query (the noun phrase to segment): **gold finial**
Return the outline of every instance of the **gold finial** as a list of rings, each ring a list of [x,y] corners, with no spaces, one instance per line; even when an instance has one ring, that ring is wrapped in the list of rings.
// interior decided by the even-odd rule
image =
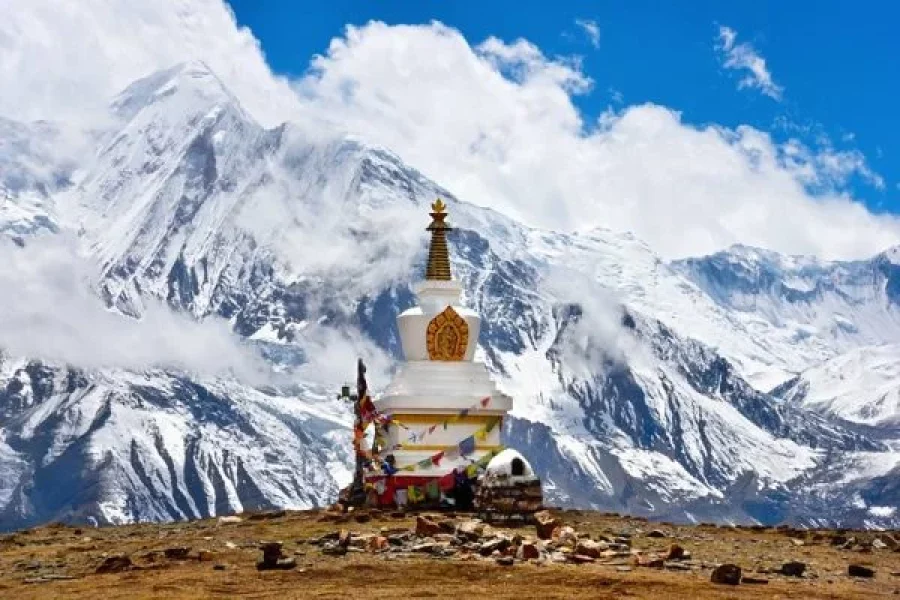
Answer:
[[[426,280],[443,280],[448,281],[452,279],[449,257],[449,253],[446,240],[446,231],[453,229],[444,222],[447,216],[446,211],[446,204],[439,198],[431,205],[432,211],[429,215],[434,219],[427,229],[432,235],[426,272]]]

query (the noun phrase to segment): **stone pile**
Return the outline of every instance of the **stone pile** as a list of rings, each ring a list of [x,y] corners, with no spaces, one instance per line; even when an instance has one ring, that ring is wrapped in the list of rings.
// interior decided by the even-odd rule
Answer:
[[[630,534],[593,537],[562,524],[548,513],[542,512],[536,515],[535,530],[498,529],[478,519],[457,520],[441,515],[419,515],[413,529],[385,527],[378,533],[367,534],[351,532],[345,529],[306,540],[310,544],[318,546],[324,555],[341,556],[354,552],[369,552],[383,554],[389,559],[423,554],[436,558],[454,558],[464,560],[493,560],[502,565],[510,565],[524,561],[582,564],[601,562],[605,564],[628,565],[653,568],[672,568],[672,563],[691,560],[690,554],[677,544],[671,544],[667,550],[658,554],[648,554],[632,549]]]

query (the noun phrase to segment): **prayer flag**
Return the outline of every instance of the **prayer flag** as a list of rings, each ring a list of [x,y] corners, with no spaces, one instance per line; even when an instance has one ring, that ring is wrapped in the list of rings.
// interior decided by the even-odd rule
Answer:
[[[460,455],[465,456],[474,453],[476,444],[475,443],[475,436],[469,436],[460,442],[458,446],[459,451]]]
[[[417,466],[422,469],[427,469],[431,467],[432,463],[431,458],[427,458],[422,460],[417,463]]]
[[[442,451],[441,451],[431,457],[431,461],[433,465],[438,466],[444,456],[444,452]]]

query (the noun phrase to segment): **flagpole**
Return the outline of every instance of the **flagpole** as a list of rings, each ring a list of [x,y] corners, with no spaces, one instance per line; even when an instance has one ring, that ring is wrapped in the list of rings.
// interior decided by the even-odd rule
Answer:
[[[367,384],[365,378],[366,369],[363,360],[359,357],[357,368],[357,394],[349,394],[349,386],[343,385],[340,399],[350,402],[353,408],[354,418],[353,444],[355,464],[353,480],[349,488],[346,501],[349,506],[361,506],[365,504],[366,498],[364,479],[364,467],[361,446],[361,441],[356,433],[362,429],[362,416],[360,402],[367,395]]]

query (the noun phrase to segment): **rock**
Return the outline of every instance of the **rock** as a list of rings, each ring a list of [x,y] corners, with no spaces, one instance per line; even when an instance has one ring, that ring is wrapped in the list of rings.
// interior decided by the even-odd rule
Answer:
[[[890,534],[880,534],[879,539],[886,547],[896,551],[900,550],[900,540],[896,537]]]
[[[875,538],[872,542],[872,547],[878,549],[884,549],[888,547],[886,543],[881,539],[879,538]]]
[[[857,540],[855,537],[851,537],[847,539],[846,540],[841,546],[844,549],[851,549],[857,544]]]
[[[213,560],[214,554],[212,551],[205,549],[200,549],[197,556],[199,562],[209,562]]]
[[[174,560],[182,560],[187,559],[190,552],[190,547],[172,547],[164,550],[164,555],[167,559]]]
[[[654,538],[663,538],[667,537],[665,533],[662,531],[658,529],[654,529],[647,533],[645,537]]]
[[[805,545],[805,541],[801,539],[795,538],[790,538],[790,539],[794,546],[799,546],[797,547],[803,546]]]
[[[712,583],[731,585],[739,585],[741,578],[741,568],[733,564],[726,563],[718,566],[712,570],[710,579]]]
[[[524,542],[518,547],[517,556],[520,560],[527,560],[538,559],[540,556],[540,552],[536,544],[529,542]]]
[[[575,553],[584,555],[599,559],[601,553],[608,548],[607,544],[603,544],[587,539],[585,540],[580,540],[575,547]]]
[[[561,525],[560,521],[557,518],[553,517],[549,511],[544,510],[536,513],[533,516],[535,522],[536,532],[539,539],[547,540],[552,538],[554,530]]]
[[[630,572],[634,569],[633,568],[629,566],[617,566],[616,569],[617,572]]]
[[[414,552],[423,553],[429,553],[433,552],[437,548],[438,548],[437,544],[430,542],[426,542],[415,545],[410,548],[410,551]]]
[[[850,564],[848,568],[848,574],[850,577],[869,578],[873,578],[875,575],[875,571],[871,568],[862,565],[854,564]]]
[[[448,533],[454,534],[456,531],[456,523],[451,519],[444,519],[440,521],[439,520],[438,525],[443,532]]]
[[[224,543],[225,547],[231,550],[233,550],[237,548],[236,544],[230,541],[225,541]]]
[[[676,543],[670,544],[670,546],[666,555],[665,559],[670,561],[675,560],[683,560],[686,553],[684,548]]]
[[[648,568],[663,568],[665,564],[664,560],[655,556],[635,556],[634,560],[637,567],[638,566]]]
[[[321,549],[322,554],[332,556],[343,556],[347,554],[348,550],[347,546],[341,546],[337,541],[331,541],[324,544]]]
[[[423,516],[417,516],[416,521],[415,534],[421,537],[430,537],[440,532],[441,530],[440,526],[435,522],[430,519]]]
[[[805,571],[807,566],[805,563],[797,561],[792,561],[783,564],[779,572],[783,575],[793,577],[802,577]]]
[[[218,563],[213,566],[213,570],[219,571],[223,571],[227,569],[227,565],[226,565],[222,563]]]
[[[375,536],[369,539],[367,547],[370,551],[375,552],[382,551],[388,548],[390,544],[387,538],[379,535],[380,536]]]
[[[218,518],[217,522],[219,525],[228,524],[233,524],[242,522],[241,517],[234,515],[224,516]]]
[[[283,558],[271,563],[264,561],[257,562],[257,570],[288,570],[296,568],[297,564],[296,560],[293,558]]]
[[[564,526],[557,529],[553,532],[553,538],[563,545],[572,546],[576,545],[578,541],[575,531],[571,526]]]
[[[343,529],[339,532],[337,540],[338,545],[344,548],[349,547],[351,540],[351,535],[349,530]]]
[[[360,513],[354,515],[354,520],[358,523],[366,523],[371,521],[372,516],[368,513]]]
[[[502,552],[511,546],[510,540],[502,537],[497,537],[482,543],[479,549],[479,553],[483,556],[489,556],[496,551]]]
[[[284,517],[287,514],[285,510],[279,510],[275,511],[269,511],[257,513],[249,514],[246,518],[251,521],[268,520],[280,518]]]
[[[461,537],[470,541],[478,541],[482,536],[486,535],[486,525],[480,521],[474,520],[460,522],[456,527],[456,534]]]
[[[98,566],[95,572],[99,574],[110,573],[117,573],[125,571],[132,567],[132,561],[127,555],[115,555],[106,558],[101,565]]]
[[[593,563],[596,559],[592,557],[580,554],[572,554],[570,557],[571,562],[578,564]]]
[[[502,556],[497,558],[496,558],[495,562],[499,565],[504,566],[511,566],[515,563],[513,557],[507,556]]]
[[[763,578],[759,578],[743,576],[740,582],[746,584],[751,584],[764,585],[769,583],[769,580]]]

